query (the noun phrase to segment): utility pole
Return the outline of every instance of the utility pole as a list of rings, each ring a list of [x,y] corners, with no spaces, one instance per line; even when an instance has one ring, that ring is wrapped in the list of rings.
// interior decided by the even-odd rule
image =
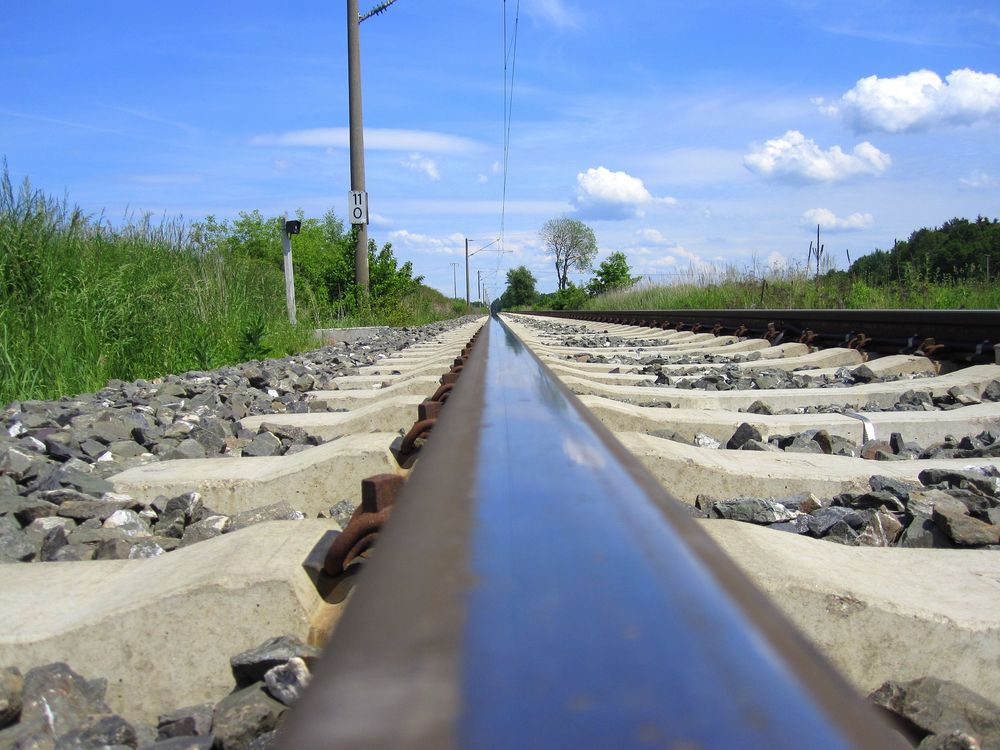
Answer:
[[[500,241],[499,237],[488,244],[476,250],[470,254],[469,251],[469,238],[465,238],[465,261],[466,283],[466,293],[467,309],[471,309],[470,289],[469,270],[469,258],[474,255],[485,250]]]
[[[366,298],[369,291],[368,238],[368,197],[366,192],[365,177],[360,46],[360,23],[374,15],[380,14],[397,0],[390,0],[381,3],[362,17],[358,11],[358,0],[347,0],[348,81],[349,85],[349,125],[351,192],[349,199],[349,212],[350,223],[357,226],[357,240],[355,250],[355,281]]]
[[[285,281],[286,303],[290,325],[296,325],[296,305],[292,251],[290,235],[299,232],[301,225],[299,221],[288,221],[286,212],[283,218],[282,223],[283,264]]]
[[[481,270],[477,270],[477,296],[478,300],[482,303],[482,287],[481,274]]]
[[[453,298],[458,299],[457,294],[457,268],[460,264],[457,262],[451,262],[450,264],[453,269]]]

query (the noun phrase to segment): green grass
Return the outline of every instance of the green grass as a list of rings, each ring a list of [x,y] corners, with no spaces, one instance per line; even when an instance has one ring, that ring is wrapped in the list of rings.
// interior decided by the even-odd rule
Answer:
[[[762,279],[751,272],[731,269],[720,275],[693,274],[691,282],[671,285],[641,284],[629,290],[615,291],[589,299],[583,309],[606,310],[704,309],[905,309],[1000,309],[1000,284],[952,279],[931,279],[913,271],[890,284],[878,284],[840,272],[831,272],[817,279],[799,269],[772,272]]]
[[[421,289],[394,305],[349,317],[313,299],[298,299],[298,326],[287,323],[282,272],[273,266],[217,248],[192,249],[183,223],[167,220],[156,224],[143,216],[115,229],[101,217],[87,218],[66,202],[47,197],[25,182],[19,189],[12,186],[5,166],[0,181],[0,405],[15,399],[45,399],[99,389],[110,379],[150,378],[174,372],[211,368],[267,356],[280,356],[315,347],[313,328],[367,324],[414,325],[456,315],[450,300],[431,290]]]

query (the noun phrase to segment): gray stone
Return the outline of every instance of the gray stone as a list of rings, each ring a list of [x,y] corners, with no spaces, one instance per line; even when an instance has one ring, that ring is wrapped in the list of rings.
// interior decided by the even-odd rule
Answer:
[[[892,514],[884,511],[875,511],[870,517],[868,522],[858,535],[856,542],[859,546],[868,546],[887,547],[892,545],[902,532],[903,527],[899,520]]]
[[[40,552],[40,544],[35,542],[28,534],[19,531],[0,537],[0,562],[28,562],[35,558]]]
[[[211,732],[213,709],[213,705],[207,703],[181,708],[158,717],[157,728],[157,740],[183,736],[208,736]]]
[[[917,747],[917,750],[982,750],[981,746],[975,738],[959,730],[956,730],[947,734],[930,735],[924,738]]]
[[[174,460],[197,459],[206,457],[206,451],[204,446],[196,440],[188,438],[181,441],[174,447],[163,454],[163,460]]]
[[[127,509],[135,505],[134,501],[109,501],[93,500],[91,501],[67,501],[58,506],[57,513],[60,516],[74,519],[78,522],[93,518],[99,519],[102,523],[119,510]]]
[[[717,449],[721,447],[721,442],[704,433],[696,433],[693,440],[693,445],[703,448]]]
[[[280,455],[283,447],[281,441],[273,434],[265,431],[258,434],[250,443],[242,449],[243,456],[257,457],[258,456],[271,456]]]
[[[129,559],[129,554],[132,548],[132,544],[124,538],[117,538],[115,539],[107,539],[97,544],[94,552],[93,559],[98,560]]]
[[[178,512],[182,512],[186,523],[192,523],[200,521],[205,511],[201,496],[198,492],[189,492],[173,498],[168,499],[164,507],[164,513],[168,514]]]
[[[131,458],[140,456],[147,452],[144,446],[132,440],[115,441],[109,445],[108,449],[115,457],[124,458]]]
[[[279,739],[281,729],[263,733],[250,742],[245,750],[277,750],[280,746]]]
[[[727,449],[736,450],[741,449],[748,440],[762,441],[762,435],[754,426],[744,421],[737,429],[726,445]]]
[[[862,528],[866,522],[864,517],[856,511],[850,508],[837,506],[830,506],[813,511],[809,516],[810,532],[817,537],[824,537],[835,524],[842,522],[856,529]]]
[[[215,738],[212,734],[207,736],[178,736],[158,741],[145,747],[145,750],[212,750],[215,743]],[[252,743],[246,746],[246,750],[252,750]]]
[[[908,501],[909,495],[911,491],[922,489],[922,485],[879,475],[876,475],[869,478],[869,485],[874,492],[886,491],[891,493],[904,502]]]
[[[151,530],[146,520],[133,510],[125,509],[115,511],[103,523],[103,528],[115,529],[119,529],[125,537],[136,539],[151,536]]]
[[[219,750],[247,750],[254,739],[260,735],[275,729],[283,713],[287,710],[286,706],[270,697],[263,689],[261,685],[251,685],[229,695],[216,705],[213,717],[213,730]]]
[[[848,507],[858,510],[866,510],[870,509],[877,510],[884,507],[890,511],[901,513],[906,509],[903,502],[894,494],[886,490],[872,491],[857,494],[851,493],[844,493],[834,497],[834,505]]]
[[[787,521],[795,517],[795,513],[779,503],[769,499],[745,497],[726,500],[720,500],[713,503],[711,507],[711,512],[715,517],[760,524],[767,524]]]
[[[235,531],[257,523],[276,520],[301,520],[305,518],[304,514],[294,509],[285,500],[274,504],[239,512],[232,517],[232,524],[229,531]]]
[[[190,525],[185,529],[181,540],[183,545],[199,542],[216,537],[229,530],[232,522],[228,516],[220,515],[210,515],[199,521]]]
[[[809,436],[805,435],[796,435],[792,441],[783,449],[787,452],[800,453],[821,454],[823,451],[822,447]]]
[[[767,404],[760,400],[756,400],[746,410],[747,413],[766,415],[773,415],[774,413],[773,409]]]
[[[15,667],[7,667],[0,670],[0,729],[12,724],[20,716],[24,683],[23,674]]]
[[[943,469],[924,469],[918,476],[921,483],[926,486],[934,486],[943,485],[956,488],[973,487],[984,493],[995,496],[1000,492],[1000,477],[990,475],[971,469],[965,470]]]
[[[59,508],[57,505],[43,500],[25,498],[17,496],[0,497],[0,514],[13,516],[21,526],[29,526],[35,519],[55,515]]]
[[[877,705],[902,717],[924,732],[939,735],[959,731],[975,737],[983,748],[1000,748],[1000,708],[973,691],[957,683],[932,677],[924,677],[907,682],[888,681],[870,695],[868,699]]]
[[[846,545],[854,545],[858,543],[859,533],[847,523],[844,521],[838,521],[830,527],[822,538],[825,540]]]
[[[310,670],[304,661],[298,657],[293,657],[284,664],[276,666],[267,671],[264,676],[264,682],[268,693],[277,700],[287,706],[291,706],[298,700],[310,681]]]
[[[21,719],[22,723],[37,720],[48,722],[56,736],[61,736],[81,725],[85,717],[92,714],[110,714],[110,710],[104,701],[103,691],[73,671],[64,663],[55,663],[30,669],[25,675]]]
[[[780,449],[771,443],[750,439],[743,443],[740,449],[747,451],[772,452],[780,452]]]
[[[95,549],[95,545],[89,545],[70,543],[59,548],[54,554],[51,561],[56,562],[75,562],[93,559]]]
[[[238,687],[244,687],[263,680],[266,672],[274,667],[287,663],[290,658],[297,657],[302,658],[311,666],[320,654],[319,650],[302,642],[293,636],[279,636],[266,641],[259,646],[234,656],[230,660],[231,668]]]
[[[89,750],[93,748],[124,747],[135,748],[137,744],[136,732],[133,726],[122,717],[111,713],[89,715],[83,718],[77,726],[60,737],[56,745],[56,750]]]
[[[42,542],[39,557],[40,561],[56,561],[60,559],[60,550],[69,544],[66,528],[58,527],[49,531],[44,538]]]
[[[29,452],[25,450],[13,447],[7,447],[0,450],[0,473],[8,475],[12,477],[16,480],[22,479],[34,465],[36,457]]]
[[[55,750],[55,739],[45,721],[41,719],[36,719],[29,721],[23,721],[0,731],[0,750]]]
[[[165,549],[151,539],[143,539],[136,542],[132,545],[128,555],[128,559],[143,559],[156,557],[165,553]]]

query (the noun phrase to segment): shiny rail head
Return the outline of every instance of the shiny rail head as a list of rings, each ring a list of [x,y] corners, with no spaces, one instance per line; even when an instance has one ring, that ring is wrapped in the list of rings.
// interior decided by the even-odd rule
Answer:
[[[884,748],[905,747],[646,472],[496,316],[489,321],[385,530],[320,666],[315,682],[291,716],[283,748],[648,748]]]

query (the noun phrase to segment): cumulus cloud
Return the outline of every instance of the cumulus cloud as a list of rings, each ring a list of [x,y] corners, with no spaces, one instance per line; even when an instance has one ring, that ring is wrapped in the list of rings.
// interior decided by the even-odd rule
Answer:
[[[861,79],[837,101],[829,104],[819,100],[820,108],[829,114],[839,115],[858,132],[877,131],[889,132],[922,131],[945,125],[969,125],[983,121],[1000,119],[1000,77],[994,74],[961,69],[951,72],[943,81],[937,73],[929,70],[921,70],[895,77],[883,78],[874,75]]]
[[[640,218],[645,215],[645,207],[655,204],[673,205],[677,201],[672,197],[656,198],[645,187],[643,181],[622,171],[614,172],[602,166],[597,168],[591,168],[577,175],[578,189],[574,202],[576,207],[582,214],[592,218],[617,220],[632,218]]]
[[[482,145],[471,139],[439,132],[398,129],[364,128],[365,148],[372,150],[466,154],[481,150]],[[313,129],[290,131],[274,134],[264,134],[251,137],[251,145],[349,148],[349,128],[318,128]]]
[[[891,164],[891,157],[866,141],[855,146],[851,153],[845,153],[839,145],[824,150],[814,140],[807,138],[799,131],[789,130],[782,136],[768,141],[744,156],[744,165],[752,172],[764,177],[794,182],[834,182],[860,175],[881,175]]]
[[[389,232],[389,239],[395,243],[417,252],[457,255],[464,253],[464,235],[456,233],[441,237],[411,232],[405,229]]]
[[[1000,181],[981,170],[975,170],[972,174],[967,177],[959,179],[960,184],[967,188],[978,189],[982,189],[996,187],[1000,185]]]
[[[812,227],[817,225],[830,232],[845,232],[861,230],[870,228],[874,222],[873,214],[856,212],[842,218],[837,216],[833,211],[825,208],[814,208],[806,211],[802,214],[801,220],[802,224]]]
[[[411,153],[409,158],[400,162],[401,166],[423,173],[432,181],[439,181],[441,177],[437,164],[432,160],[423,156],[419,153]]]
[[[643,228],[635,232],[635,237],[642,241],[654,244],[666,244],[668,239],[658,230],[651,228]]]

